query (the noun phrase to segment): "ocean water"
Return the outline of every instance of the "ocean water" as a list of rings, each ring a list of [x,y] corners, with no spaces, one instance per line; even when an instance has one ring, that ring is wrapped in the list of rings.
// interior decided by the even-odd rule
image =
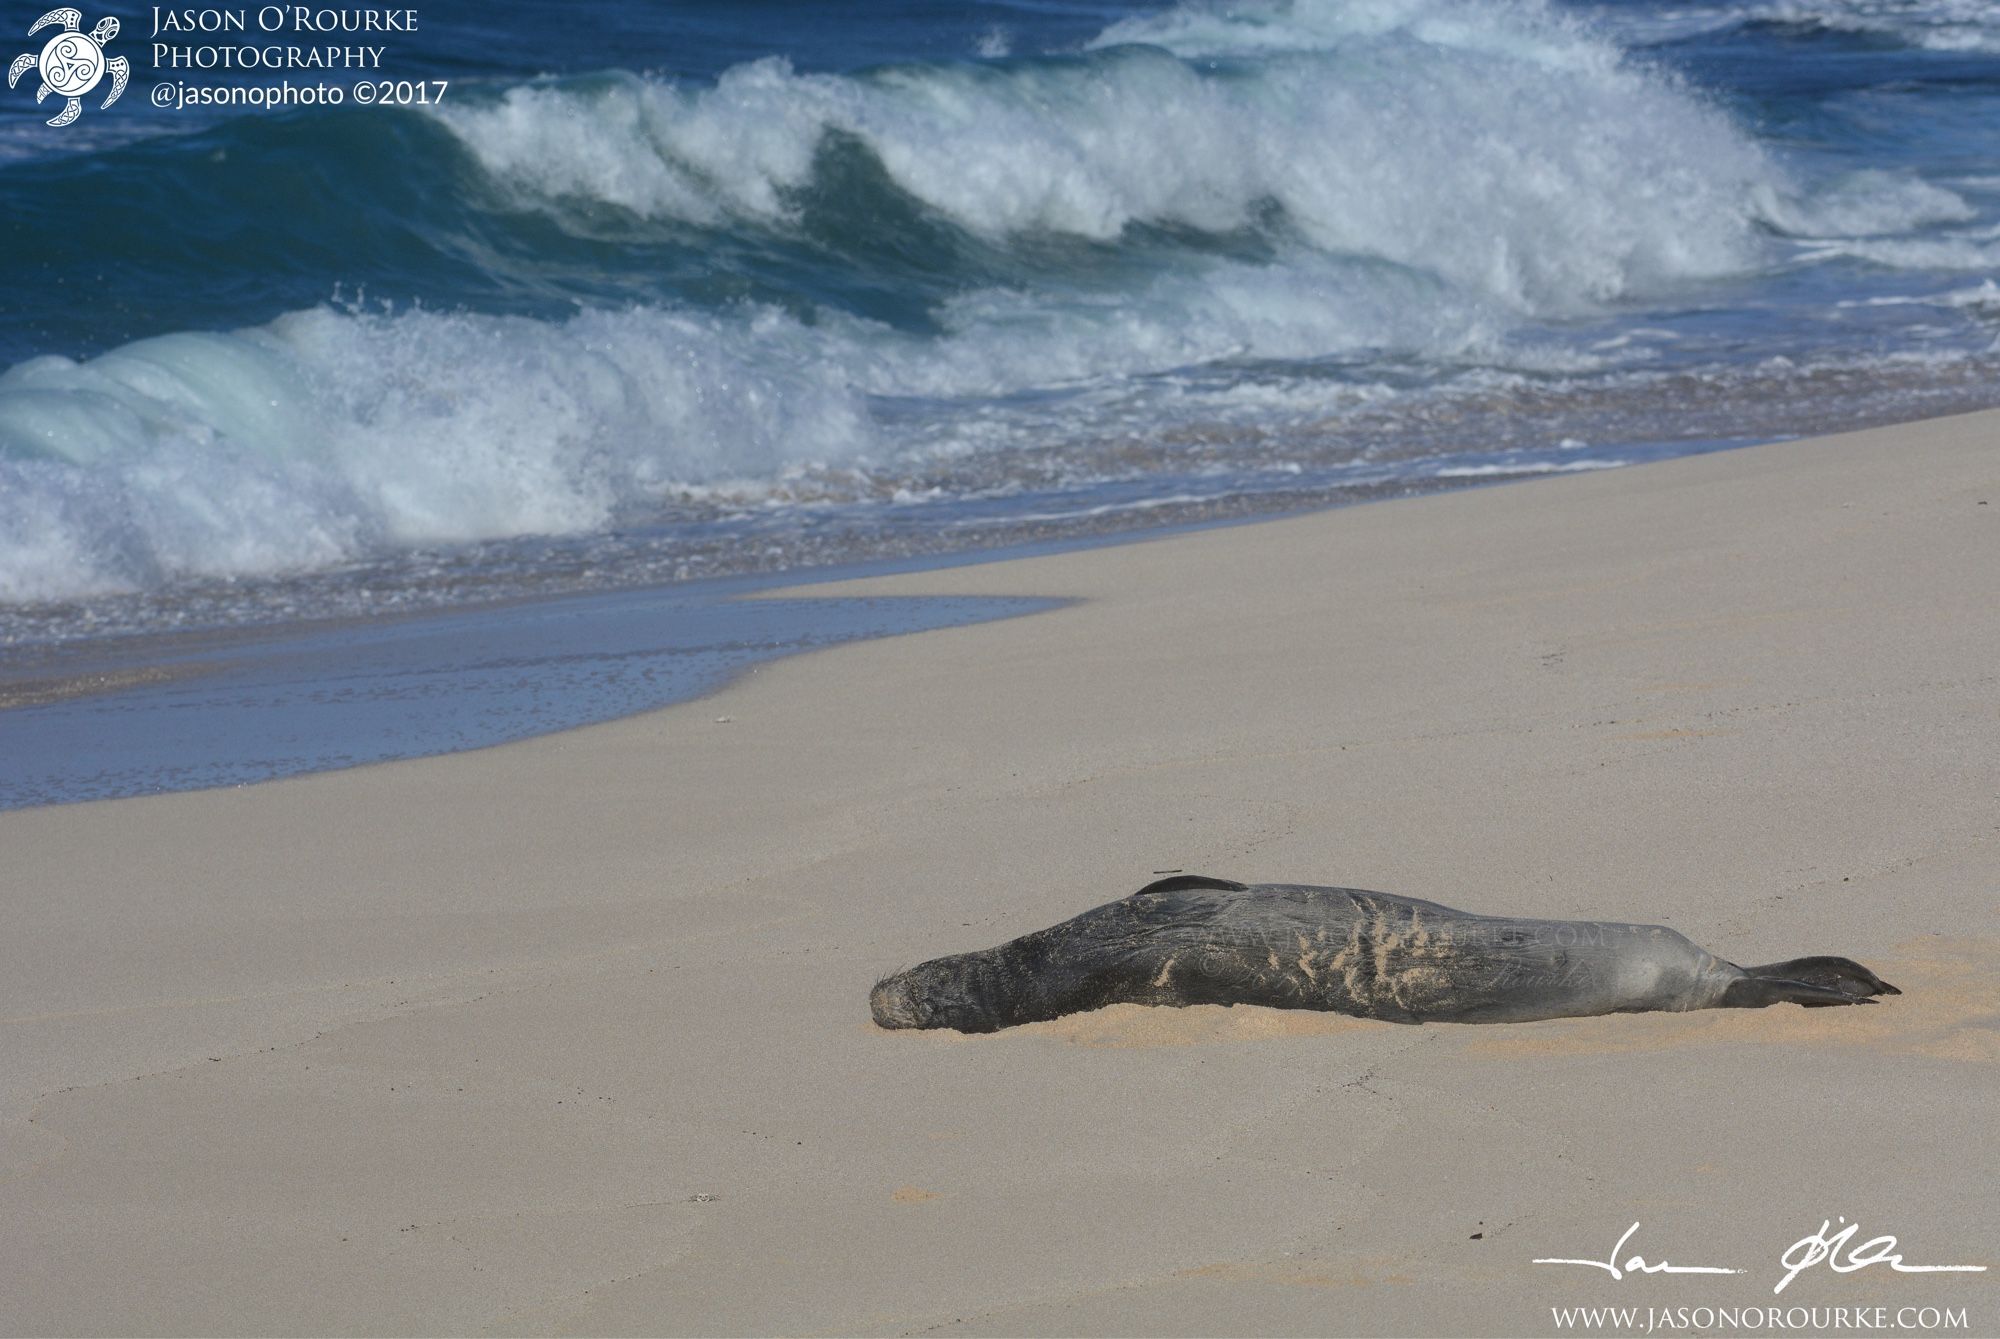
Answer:
[[[1529,0],[1185,0],[1181,2],[616,0],[586,6],[455,0],[419,5],[419,32],[385,38],[384,73],[450,84],[433,106],[161,111],[150,104],[149,10],[123,14],[134,85],[119,105],[51,130],[25,84],[0,99],[0,648],[442,606],[998,545],[1623,463],[2000,402],[2000,7],[1968,0],[1759,0],[1714,4]]]
[[[752,577],[462,609],[419,618],[366,620],[233,635],[150,636],[143,664],[113,672],[114,690],[72,692],[88,676],[69,664],[43,683],[0,682],[0,810],[134,795],[241,785],[288,776],[483,747],[624,716],[710,691],[766,661],[848,642],[1034,613],[1062,602],[1027,598],[739,598],[771,580]],[[725,714],[696,719],[694,740],[738,723]]]

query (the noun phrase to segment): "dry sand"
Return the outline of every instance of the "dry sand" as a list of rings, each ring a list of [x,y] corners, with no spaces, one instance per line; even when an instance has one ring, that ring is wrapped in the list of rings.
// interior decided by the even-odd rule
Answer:
[[[1410,500],[1075,554],[872,581],[846,590],[1067,595],[1079,603],[1036,617],[851,646],[777,664],[702,702],[503,748],[246,788],[2,814],[0,1328],[10,1332],[573,1332],[1550,1333],[1553,1305],[1966,1307],[1972,1334],[2000,1331],[2000,1275],[1809,1271],[1776,1297],[1780,1252],[1831,1217],[1899,1236],[1906,1263],[1998,1265],[2000,1029],[2000,415],[1982,415],[1520,486]],[[1398,1026],[1275,1011],[1115,1009],[983,1038],[877,1031],[864,1001],[878,973],[1050,924],[1172,870],[1369,886],[1488,912],[1666,922],[1738,962],[1830,951],[1860,957],[1908,992],[1873,1009],[1643,1015],[1504,1027]],[[1604,1254],[1638,1220],[1628,1252],[1744,1275],[1626,1278],[1531,1258]]]

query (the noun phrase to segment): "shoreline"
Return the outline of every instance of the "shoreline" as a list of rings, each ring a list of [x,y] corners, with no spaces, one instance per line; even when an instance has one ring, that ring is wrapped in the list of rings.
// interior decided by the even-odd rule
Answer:
[[[1552,1305],[1768,1305],[1783,1249],[1835,1214],[1897,1237],[1911,1262],[1989,1265],[1996,1151],[1981,1137],[2000,1053],[2000,844],[1991,809],[2000,788],[2000,413],[1989,412],[1496,488],[1477,488],[1030,558],[810,585],[813,597],[1046,598],[1054,610],[786,657],[697,701],[502,746],[243,787],[0,813],[11,937],[0,943],[0,1008],[13,1058],[0,1084],[0,1166],[17,1211],[0,1272],[0,1332],[1548,1334]],[[1501,1026],[1404,1026],[1258,1009],[1112,1010],[982,1037],[881,1032],[867,1019],[867,987],[891,967],[1005,940],[1131,891],[1160,869],[1372,887],[1486,913],[1661,922],[1739,963],[1834,952],[1867,961],[1906,992],[1874,1008],[1638,1015]],[[1784,1304],[1970,1307],[1973,1333],[2000,1323],[2000,1274],[1904,1275],[1881,1269],[1802,1275]],[[1747,1270],[1717,1281],[1561,1273],[1532,1259],[1600,1255],[1637,1219],[1645,1257]]]
[[[258,668],[276,660],[286,666],[285,694],[293,704],[334,694],[379,643],[432,642],[433,656],[398,665],[395,672],[482,691],[458,646],[468,630],[491,629],[513,658],[588,657],[538,634],[535,627],[580,611],[616,606],[658,628],[660,654],[674,655],[689,634],[670,625],[679,611],[700,610],[712,616],[738,601],[793,604],[792,616],[778,615],[762,662],[816,650],[839,597],[810,595],[820,587],[1089,551],[1441,493],[1537,482],[1562,475],[1532,473],[1419,488],[1412,485],[1276,512],[1257,512],[1053,537],[1005,545],[667,583],[495,598],[461,605],[312,618],[289,622],[122,634],[19,648],[15,665],[0,654],[0,723],[58,746],[66,733],[99,737],[97,724],[77,715],[100,710],[118,720],[105,756],[23,776],[0,755],[0,811],[228,786],[481,749],[700,700],[727,685],[739,671],[678,674],[669,685],[637,697],[591,682],[568,685],[568,710],[536,722],[500,706],[493,721],[448,733],[383,719],[367,700],[348,702],[344,720],[325,723],[313,748],[276,757],[250,757],[217,737],[244,733],[233,719],[245,693],[264,691]],[[873,630],[837,636],[895,636],[961,621],[1039,611],[1034,597],[999,597],[987,609],[938,607],[930,618],[916,610]],[[598,657],[598,675],[615,677],[630,649]],[[341,745],[344,737],[376,741],[362,756]],[[20,756],[46,760],[61,750],[26,749]],[[1744,449],[1732,444],[1694,452]]]
[[[933,528],[919,518],[931,507],[890,508],[872,521],[860,514],[834,520],[835,538],[793,538],[778,567],[717,555],[764,544],[754,533],[726,540],[709,536],[687,552],[694,574],[676,576],[678,546],[663,537],[680,526],[641,521],[606,532],[518,535],[439,548],[385,552],[330,567],[275,574],[188,579],[168,591],[141,591],[25,603],[0,608],[0,676],[19,666],[78,657],[146,657],[148,643],[280,636],[376,620],[442,617],[565,598],[729,584],[842,579],[837,573],[983,562],[1245,523],[1500,483],[1530,482],[1578,470],[1615,469],[1907,421],[1878,406],[1826,424],[1775,421],[1756,431],[1723,432],[1721,422],[1664,435],[1619,436],[1591,448],[1609,461],[1550,458],[1299,484],[1239,479],[1246,487],[1198,496],[1141,495],[1109,501],[1089,489],[1075,496],[1049,495],[1053,512],[1011,513],[991,499],[969,498],[945,506],[996,507],[993,513]],[[1929,418],[1991,409],[1991,397],[1954,393],[1947,384],[1925,388]],[[609,540],[634,544],[620,559],[592,559],[587,552]],[[1506,428],[1507,414],[1468,429],[1474,439]],[[886,519],[900,511],[917,522],[902,531]],[[420,574],[406,569],[417,558],[440,570]],[[495,555],[520,550],[494,568]],[[604,570],[629,574],[605,580]]]
[[[615,687],[632,647],[596,654],[538,636],[537,625],[614,605],[656,629],[656,655],[677,656],[691,637],[675,618],[691,609],[713,616],[734,602],[794,600],[794,614],[771,626],[772,649],[757,661],[800,655],[824,645],[824,625],[842,622],[832,604],[812,605],[817,588],[1084,552],[1336,512],[1345,508],[1564,478],[1564,472],[1530,473],[1369,489],[1298,508],[1054,536],[1013,544],[677,582],[493,598],[462,604],[253,624],[118,634],[0,649],[0,729],[12,728],[16,756],[35,759],[32,775],[0,754],[0,811],[246,783],[477,749],[633,715],[710,696],[739,671],[684,671],[638,695]],[[498,698],[483,716],[445,726],[396,711],[394,688],[347,700],[305,745],[275,755],[245,744],[240,706],[271,691],[261,667],[282,663],[282,701],[263,701],[266,714],[342,693],[356,663],[376,660],[381,643],[437,646],[428,660],[401,656],[389,675],[455,684],[465,693],[495,695],[457,645],[470,636],[495,644],[487,658],[597,660],[584,677],[569,676],[563,709],[531,717]],[[869,630],[836,634],[836,645],[855,636],[892,636],[969,620],[1030,612],[1035,599],[998,596],[988,610],[939,608]],[[1682,444],[1683,452],[1617,467],[1628,469],[1769,444]],[[94,757],[67,757],[63,737],[105,739]],[[260,720],[247,731],[259,738],[271,728]],[[95,713],[117,721],[106,732]]]
[[[189,636],[162,662],[0,683],[0,811],[226,787],[489,748],[699,700],[772,660],[850,641],[1038,612],[1051,604],[1031,598],[759,599],[757,583],[736,583],[738,589],[640,590],[457,612],[447,617],[355,621],[259,637]]]

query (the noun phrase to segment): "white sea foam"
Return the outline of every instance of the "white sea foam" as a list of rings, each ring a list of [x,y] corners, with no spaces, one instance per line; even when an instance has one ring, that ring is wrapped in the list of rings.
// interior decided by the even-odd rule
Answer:
[[[1585,459],[1563,462],[1529,461],[1514,464],[1502,463],[1443,467],[1433,471],[1432,478],[1484,478],[1595,471],[1622,467],[1630,463],[1621,459]]]
[[[1605,25],[1628,40],[1652,43],[1679,40],[1757,20],[1891,38],[1915,47],[1946,52],[2000,52],[2000,9],[1988,0],[1736,0],[1726,5],[1696,4],[1672,8],[1626,7],[1611,2],[1597,7]]]
[[[1953,291],[1936,300],[1944,305],[1956,308],[1966,308],[2000,313],[2000,284],[1989,278],[1972,288]]]
[[[143,341],[85,363],[39,358],[0,377],[0,599],[16,601],[149,586],[190,574],[227,576],[321,566],[387,547],[600,528],[627,502],[669,483],[745,475],[769,479],[797,459],[837,460],[869,444],[869,428],[847,369],[824,357],[791,319],[758,312],[730,321],[665,312],[586,313],[564,323],[418,312],[383,318],[313,310],[237,335],[176,335]]]
[[[1860,299],[1847,299],[1834,304],[1840,308],[1855,308],[1929,306],[1980,311],[2000,311],[2000,283],[1987,279],[1975,286],[1937,294],[1880,296]]]
[[[1941,224],[1966,222],[1978,214],[1960,194],[1911,175],[1872,169],[1850,173],[1806,191],[1759,188],[1758,208],[1768,222],[1792,235],[1806,239],[1883,237]]]
[[[1806,260],[1858,259],[1888,268],[1933,271],[1992,271],[2000,268],[2000,240],[1990,229],[1912,237],[1842,239],[1812,246],[1802,253]]]
[[[1891,35],[1914,46],[1943,51],[2000,52],[2000,10],[1989,0],[1771,0],[1765,5],[1752,7],[1752,12],[1776,21],[1815,25],[1837,31]]]

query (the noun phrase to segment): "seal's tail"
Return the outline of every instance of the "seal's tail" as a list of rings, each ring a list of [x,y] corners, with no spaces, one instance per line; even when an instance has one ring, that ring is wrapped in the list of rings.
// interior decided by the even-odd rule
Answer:
[[[1762,1007],[1778,1003],[1796,1003],[1808,1007],[1875,1003],[1874,996],[1903,993],[1869,969],[1853,960],[1831,956],[1815,956],[1743,968],[1744,979],[1731,983],[1724,998],[1724,1007]]]

